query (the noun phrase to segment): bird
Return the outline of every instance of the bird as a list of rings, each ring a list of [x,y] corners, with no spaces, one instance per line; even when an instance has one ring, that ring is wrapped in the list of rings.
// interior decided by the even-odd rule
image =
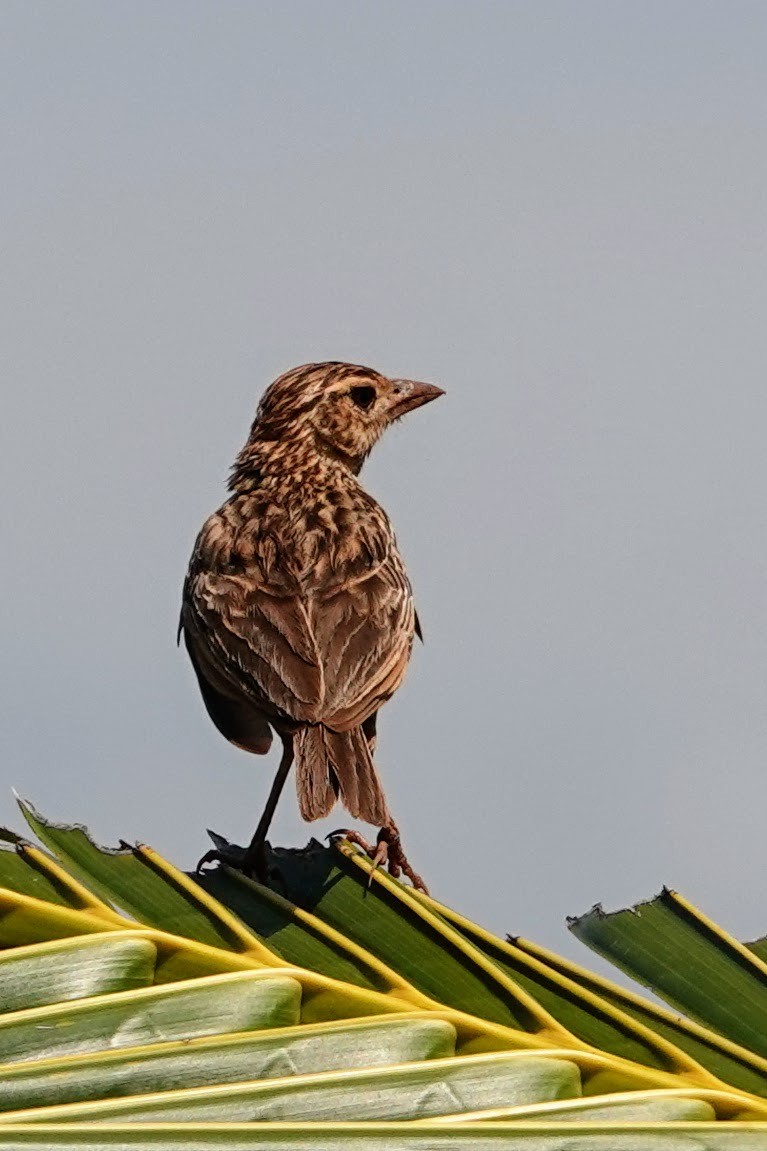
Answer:
[[[301,365],[279,376],[262,394],[247,441],[232,464],[227,501],[205,521],[195,543],[184,584],[179,627],[210,719],[227,741],[255,755],[266,755],[276,734],[283,745],[279,766],[263,813],[241,863],[243,872],[265,878],[267,832],[290,769],[295,761],[298,805],[304,821],[326,817],[338,800],[352,817],[380,827],[375,846],[354,831],[343,832],[393,875],[406,874],[416,888],[427,889],[408,861],[373,759],[378,711],[402,684],[416,635],[423,639],[410,584],[388,515],[359,482],[360,469],[383,432],[402,417],[445,393],[432,383],[389,377],[365,366],[334,361]],[[200,862],[222,857],[209,851]]]

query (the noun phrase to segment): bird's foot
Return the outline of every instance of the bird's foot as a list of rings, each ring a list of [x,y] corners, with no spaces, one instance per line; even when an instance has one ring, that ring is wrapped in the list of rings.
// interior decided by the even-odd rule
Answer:
[[[242,870],[245,849],[236,845],[227,845],[226,849],[215,848],[207,850],[198,861],[195,868],[195,875],[200,877],[206,865],[214,863],[224,864],[236,870]]]
[[[362,835],[355,831],[344,829],[331,833],[327,838],[342,836],[360,847],[371,859],[373,866],[368,885],[372,882],[373,873],[379,867],[385,865],[392,876],[398,879],[403,872],[410,880],[414,888],[428,895],[428,890],[422,878],[412,868],[402,847],[401,836],[395,824],[380,828],[375,845],[370,844]]]
[[[241,869],[246,876],[257,879],[260,883],[266,883],[269,871],[267,855],[267,845],[265,839],[254,839],[244,853]]]
[[[200,875],[203,867],[207,864],[215,862],[222,863],[264,883],[268,875],[268,864],[265,840],[253,840],[247,849],[229,842],[209,829],[209,834],[216,845],[204,854],[196,865],[195,874]]]

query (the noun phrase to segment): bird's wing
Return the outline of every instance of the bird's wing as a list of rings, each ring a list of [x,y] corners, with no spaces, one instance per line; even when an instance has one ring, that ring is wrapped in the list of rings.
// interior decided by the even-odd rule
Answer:
[[[243,517],[226,505],[206,521],[196,541],[184,587],[180,622],[198,674],[209,680],[217,691],[257,705],[269,719],[315,722],[325,693],[321,661],[304,602],[298,588],[271,570],[251,546],[245,556],[237,543]]]
[[[204,652],[204,661],[219,669],[232,688],[250,698],[271,718],[301,722],[317,722],[325,693],[321,661],[304,604],[299,596],[275,596],[252,578],[201,571],[189,573],[181,618],[188,642]]]
[[[385,560],[366,575],[312,598],[310,609],[313,634],[321,656],[325,679],[324,724],[338,731],[349,730],[365,721],[396,691],[405,673],[412,647],[416,626],[415,612],[410,587],[399,557],[393,547]]]
[[[409,584],[393,541],[370,565],[352,564],[346,575],[320,564],[328,578],[317,577],[309,590],[291,592],[283,583],[270,581],[255,564],[242,573],[225,571],[206,542],[204,529],[190,565],[184,591],[182,622],[188,645],[198,653],[196,664],[217,669],[235,692],[242,692],[272,719],[302,723],[321,722],[341,732],[361,724],[396,690],[404,675],[413,642],[415,615]]]

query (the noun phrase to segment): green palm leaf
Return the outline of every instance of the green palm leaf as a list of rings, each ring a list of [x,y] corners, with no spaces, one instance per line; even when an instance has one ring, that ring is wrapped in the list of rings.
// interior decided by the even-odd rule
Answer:
[[[520,1147],[527,1151],[767,1148],[767,1053],[764,1048],[767,996],[761,957],[736,942],[671,892],[641,910],[610,917],[595,912],[571,924],[577,934],[691,1017],[681,1018],[522,939],[500,940],[446,907],[377,872],[351,844],[276,855],[281,889],[266,888],[223,866],[192,879],[146,847],[99,849],[84,829],[55,826],[24,804],[24,814],[51,855],[7,832],[14,849],[0,852],[0,985],[5,992],[0,1020],[0,1151],[7,1147],[167,1148],[348,1148],[358,1151]]]

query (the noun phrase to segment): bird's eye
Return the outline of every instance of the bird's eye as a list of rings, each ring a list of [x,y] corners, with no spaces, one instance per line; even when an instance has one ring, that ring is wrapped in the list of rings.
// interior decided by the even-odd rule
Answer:
[[[363,410],[368,410],[376,400],[376,390],[373,386],[367,385],[359,385],[351,388],[349,393],[354,404]]]

